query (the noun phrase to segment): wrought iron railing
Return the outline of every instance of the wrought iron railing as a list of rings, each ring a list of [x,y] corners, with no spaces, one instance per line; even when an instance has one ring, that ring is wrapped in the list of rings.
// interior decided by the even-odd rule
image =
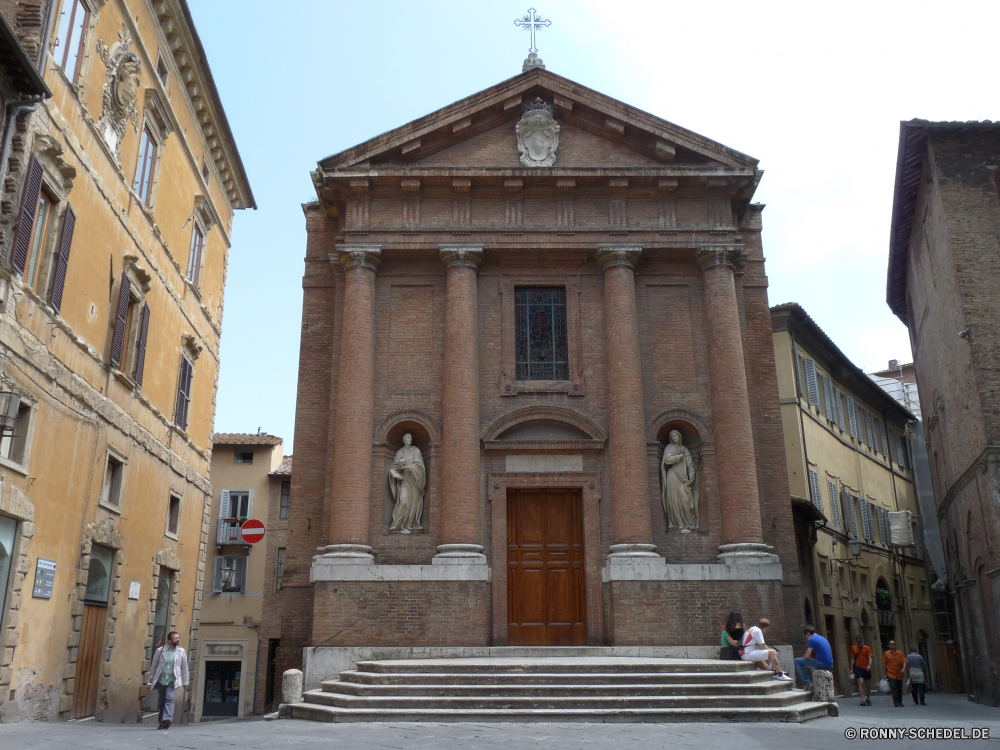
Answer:
[[[240,529],[242,525],[242,521],[235,519],[220,519],[217,531],[217,545],[245,545],[240,533]]]

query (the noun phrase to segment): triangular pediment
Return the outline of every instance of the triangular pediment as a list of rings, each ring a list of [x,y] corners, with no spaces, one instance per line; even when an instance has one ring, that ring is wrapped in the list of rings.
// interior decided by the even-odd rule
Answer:
[[[377,167],[520,168],[515,128],[525,105],[539,98],[549,106],[561,128],[556,168],[644,168],[670,166],[695,166],[756,169],[757,160],[693,132],[545,70],[536,68],[319,162],[322,169],[335,171]]]

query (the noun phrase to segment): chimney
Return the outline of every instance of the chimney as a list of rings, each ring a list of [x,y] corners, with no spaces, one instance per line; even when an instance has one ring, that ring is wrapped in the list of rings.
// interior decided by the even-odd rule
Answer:
[[[889,360],[888,369],[900,369],[900,363],[898,359]]]

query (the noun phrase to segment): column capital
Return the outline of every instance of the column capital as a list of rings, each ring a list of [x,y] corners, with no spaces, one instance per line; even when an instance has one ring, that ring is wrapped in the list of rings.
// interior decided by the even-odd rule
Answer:
[[[372,244],[338,244],[336,253],[331,253],[329,257],[332,263],[345,271],[349,268],[357,267],[377,271],[381,261],[381,246]]]
[[[462,267],[471,268],[476,271],[482,260],[483,254],[483,246],[479,245],[442,245],[439,247],[442,261],[447,268]]]
[[[632,246],[610,245],[608,246],[599,246],[597,253],[597,261],[603,271],[613,267],[624,266],[634,270],[642,250],[642,246]]]
[[[699,245],[696,254],[696,259],[703,271],[716,266],[723,265],[734,268],[746,258],[745,246],[740,244],[713,244],[711,245]]]

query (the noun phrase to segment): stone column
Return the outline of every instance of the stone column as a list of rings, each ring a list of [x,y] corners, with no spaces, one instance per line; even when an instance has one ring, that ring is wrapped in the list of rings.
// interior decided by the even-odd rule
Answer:
[[[599,248],[597,259],[604,273],[605,347],[609,439],[608,456],[612,510],[612,541],[610,557],[659,558],[651,541],[652,536],[643,389],[634,278],[634,268],[641,252],[641,247],[608,246]]]
[[[374,316],[375,277],[380,260],[380,247],[376,245],[340,245],[331,260],[340,264],[344,273],[344,298],[341,308],[342,326],[334,439],[330,524],[330,544],[323,549],[324,557],[337,558],[341,562],[372,563],[374,559],[369,541],[371,491],[375,345]]]
[[[441,542],[431,563],[487,563],[479,541],[481,492],[480,486],[478,322],[477,305],[477,270],[483,254],[481,246],[443,246],[439,249],[446,268],[446,306],[445,319],[442,466]]]
[[[751,415],[742,338],[742,330],[735,287],[735,266],[744,256],[743,245],[706,245],[699,248],[697,258],[703,272],[708,335],[708,358],[718,474],[722,539],[719,557],[722,561],[746,560],[753,558],[770,561],[769,548],[763,544]]]

